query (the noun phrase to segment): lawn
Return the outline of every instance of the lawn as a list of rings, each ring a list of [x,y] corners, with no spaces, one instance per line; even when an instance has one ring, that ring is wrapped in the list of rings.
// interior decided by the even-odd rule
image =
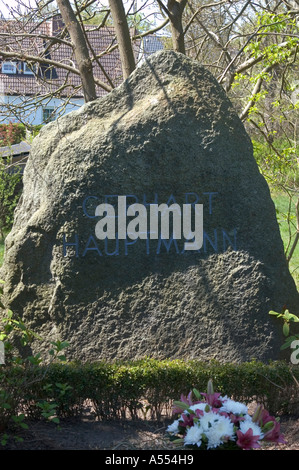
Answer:
[[[282,239],[284,243],[285,250],[287,249],[289,253],[289,251],[295,238],[296,234],[296,202],[299,195],[298,194],[291,199],[285,194],[276,194],[278,193],[272,195],[273,200],[277,211],[277,218],[279,225]],[[299,289],[299,242],[298,242],[289,263],[289,268],[297,286],[298,291]]]

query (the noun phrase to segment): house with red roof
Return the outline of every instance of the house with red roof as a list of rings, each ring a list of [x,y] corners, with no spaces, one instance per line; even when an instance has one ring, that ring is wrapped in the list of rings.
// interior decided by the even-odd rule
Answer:
[[[59,14],[48,21],[20,23],[15,20],[0,20],[0,123],[19,122],[31,125],[43,124],[55,119],[60,115],[67,113],[80,107],[84,102],[80,76],[76,72],[77,68],[73,50],[62,20]],[[123,81],[120,57],[113,27],[99,27],[99,25],[85,25],[86,37],[93,65],[93,73],[97,81],[97,96],[101,97]],[[134,42],[134,51],[137,63],[159,49],[164,48],[162,42],[154,36],[147,36]]]

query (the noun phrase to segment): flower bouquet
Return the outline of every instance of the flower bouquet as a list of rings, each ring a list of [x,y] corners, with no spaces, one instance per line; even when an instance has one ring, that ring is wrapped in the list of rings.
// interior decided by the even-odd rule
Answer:
[[[262,441],[269,441],[276,444],[280,443],[285,444],[284,438],[280,431],[280,423],[273,417],[260,405],[258,405],[253,415],[249,414],[247,406],[245,404],[232,400],[226,396],[222,397],[219,393],[214,393],[213,388],[212,381],[209,381],[207,393],[200,393],[194,388],[195,401],[192,398],[192,390],[187,397],[181,396],[181,401],[174,402],[173,413],[180,415],[166,430],[169,437],[173,442],[183,445],[188,448],[203,450],[215,449],[222,450],[248,450],[260,448]]]

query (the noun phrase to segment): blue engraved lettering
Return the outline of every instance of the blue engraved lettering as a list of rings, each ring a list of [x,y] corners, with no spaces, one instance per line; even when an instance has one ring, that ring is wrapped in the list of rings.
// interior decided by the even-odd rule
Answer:
[[[161,244],[163,243],[166,248],[168,254],[171,247],[172,243],[174,244],[176,251],[176,253],[179,253],[179,250],[176,239],[172,238],[174,237],[172,236],[168,239],[170,240],[163,239],[160,237],[159,236],[158,243],[156,254],[160,254]]]
[[[224,229],[222,229],[223,245],[223,249],[225,252],[229,244],[233,249],[235,252],[237,249],[236,233],[236,229],[233,229],[233,241],[232,241],[230,236],[228,235]]]
[[[199,197],[196,193],[192,192],[187,192],[189,193],[185,193],[185,204],[190,204],[194,207],[197,202],[198,204],[199,198]],[[195,196],[195,200],[191,202],[190,203],[189,196]],[[194,197],[191,198],[194,199]]]
[[[214,250],[215,253],[218,253],[218,246],[217,233],[217,229],[214,229],[214,240],[213,242],[204,230],[203,235],[203,239],[204,251],[206,254],[207,250],[207,242],[211,245]]]
[[[126,198],[127,206],[125,207],[129,208],[127,207],[135,203],[138,203],[138,197],[136,195],[132,195],[132,194],[130,195],[126,195]],[[134,199],[133,200],[133,201],[130,200]]]
[[[145,193],[143,196],[143,205],[146,206],[150,206],[152,204],[158,204],[158,195],[156,192],[154,195],[154,201],[152,202],[147,202],[147,196]]]
[[[176,202],[175,197],[171,194],[166,204],[169,206],[170,205],[172,204],[170,203],[176,204]]]
[[[66,255],[66,251],[67,247],[75,247],[75,253],[76,257],[79,257],[79,241],[78,234],[75,234],[75,242],[68,242],[67,243],[65,234],[63,234],[63,254],[64,258]]]
[[[119,255],[119,243],[118,234],[116,234],[115,245],[115,251],[111,252],[109,252],[108,247],[108,238],[105,238],[104,242],[105,244],[105,254],[109,256],[111,256],[115,255],[115,256]]]
[[[125,240],[124,238],[125,254],[126,255],[128,255],[128,246],[133,245],[138,241],[138,238],[137,238],[134,240],[130,241],[126,238]]]
[[[218,192],[206,192],[202,193],[205,195],[209,195],[209,213],[211,216],[212,212],[212,198],[213,196],[218,194]]]
[[[93,236],[91,234],[87,242],[83,253],[82,256],[85,257],[86,253],[89,251],[96,251],[100,257],[102,254],[98,247],[96,242]],[[90,246],[91,243],[93,243],[93,246]]]
[[[87,217],[92,219],[96,217],[95,215],[92,215],[88,213],[87,208],[87,204],[88,200],[92,199],[97,200],[98,200],[98,197],[94,196],[89,196],[84,199],[82,207],[83,207],[83,211],[84,213]],[[93,209],[93,214],[94,212],[94,207]]]

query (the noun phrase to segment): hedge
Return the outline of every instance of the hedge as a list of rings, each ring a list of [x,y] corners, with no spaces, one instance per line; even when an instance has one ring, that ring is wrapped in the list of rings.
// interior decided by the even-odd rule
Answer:
[[[271,413],[285,413],[290,411],[290,406],[298,394],[299,368],[282,362],[275,362],[266,364],[255,361],[241,364],[223,364],[216,361],[205,363],[198,361],[168,360],[158,360],[147,358],[141,360],[110,363],[101,362],[95,363],[62,363],[52,364],[49,368],[38,366],[26,371],[26,378],[22,368],[17,366],[2,369],[2,390],[5,383],[10,394],[18,395],[18,412],[32,418],[41,418],[40,402],[55,403],[55,412],[57,417],[84,416],[88,407],[99,420],[124,418],[139,419],[144,418],[158,420],[171,417],[172,400],[179,400],[182,394],[186,395],[194,388],[205,393],[208,380],[212,378],[215,391],[246,403],[254,400],[265,405]],[[20,383],[27,385],[20,388]]]
[[[18,124],[9,122],[11,123],[7,124],[0,124],[0,146],[7,146],[20,143],[21,141],[25,139],[26,135],[26,127],[22,124]]]

